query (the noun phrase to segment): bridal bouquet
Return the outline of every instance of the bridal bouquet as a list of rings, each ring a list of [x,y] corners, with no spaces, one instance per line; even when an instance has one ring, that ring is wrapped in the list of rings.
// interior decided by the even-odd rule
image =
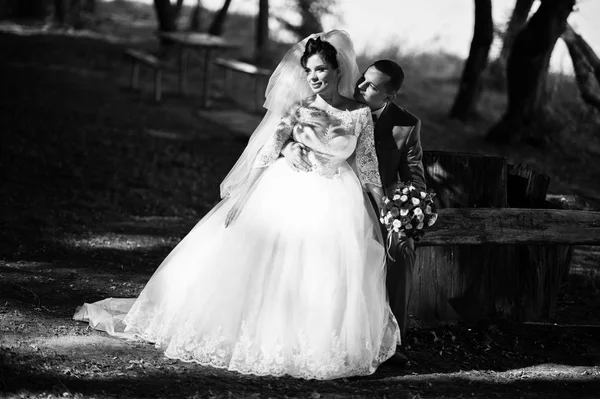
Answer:
[[[400,182],[391,194],[383,197],[384,204],[381,210],[380,221],[385,227],[388,233],[388,256],[390,256],[389,251],[395,234],[399,239],[409,237],[417,241],[425,234],[424,229],[427,226],[432,226],[436,221],[438,216],[436,212],[436,208],[433,202],[434,193],[428,193],[419,190],[411,184]]]

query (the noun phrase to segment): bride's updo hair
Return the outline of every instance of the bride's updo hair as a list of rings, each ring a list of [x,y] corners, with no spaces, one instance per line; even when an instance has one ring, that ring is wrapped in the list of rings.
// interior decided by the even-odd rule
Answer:
[[[337,57],[337,51],[333,45],[326,41],[321,40],[320,36],[315,38],[312,38],[307,41],[304,52],[300,60],[300,62],[303,68],[306,68],[307,60],[312,56],[317,54],[321,56],[323,60],[330,64],[335,70],[339,68]]]

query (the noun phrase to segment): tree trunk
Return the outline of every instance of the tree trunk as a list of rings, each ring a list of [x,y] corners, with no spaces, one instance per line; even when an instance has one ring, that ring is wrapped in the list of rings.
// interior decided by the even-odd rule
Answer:
[[[313,1],[311,0],[297,0],[298,2],[299,10],[302,17],[302,23],[300,27],[300,36],[303,38],[309,36],[310,34],[324,31],[320,19],[322,15],[317,15],[311,8]]]
[[[533,4],[534,0],[517,0],[503,38],[502,48],[498,58],[491,62],[490,67],[490,74],[493,78],[492,83],[495,88],[503,91],[506,90],[506,64],[510,50],[518,33],[526,24],[529,13]]]
[[[476,112],[476,107],[477,101],[481,93],[481,75],[487,64],[489,52],[493,39],[493,30],[492,7],[491,0],[475,0],[475,15],[474,34],[471,44],[469,56],[466,62],[461,79],[458,93],[453,106],[450,112],[450,117],[466,121]]]
[[[534,2],[534,0],[517,0],[515,6],[505,33],[501,51],[499,57],[505,63],[507,59],[511,48],[517,35],[526,24],[529,13]]]
[[[212,35],[221,36],[229,7],[231,3],[231,0],[225,0],[225,1],[222,7],[216,15],[211,23],[209,28],[208,33]]]
[[[58,26],[64,26],[66,21],[67,8],[66,5],[66,0],[54,0],[54,19]]]
[[[176,27],[174,15],[172,6],[169,0],[154,0],[154,6],[159,25],[159,30],[165,32],[176,31]]]
[[[46,6],[46,0],[19,0],[15,9],[17,18],[34,19],[43,19],[46,15],[47,11]]]
[[[174,7],[172,7],[173,11],[173,17],[175,21],[177,21],[181,13],[181,11],[183,7],[183,1],[185,0],[177,0],[177,1]]]
[[[299,25],[295,25],[291,23],[284,18],[278,16],[274,16],[282,26],[293,33],[299,38],[304,38],[313,33],[322,32],[323,28],[320,19],[324,14],[329,12],[326,4],[319,4],[315,7],[315,1],[311,0],[296,0],[296,11],[301,15],[301,21]],[[323,5],[326,7],[319,7],[319,5]]]
[[[54,0],[54,21],[60,26],[68,26],[78,28],[82,26],[81,13],[82,13],[84,4],[79,0]]]
[[[96,7],[96,0],[84,0],[83,3],[82,7],[83,11],[90,13],[95,13]]]
[[[259,11],[257,19],[255,42],[255,60],[260,66],[264,63],[266,56],[266,50],[268,42],[269,32],[269,0],[259,0]]]
[[[579,48],[587,60],[593,68],[593,72],[597,80],[600,84],[600,59],[594,51],[582,37],[574,32],[568,23],[567,25],[567,30],[571,30],[576,35],[575,38]]]
[[[195,6],[190,15],[189,22],[189,30],[192,31],[199,32],[201,29],[201,22],[203,10],[203,6],[202,5],[201,0],[198,0]]]
[[[596,55],[583,38],[574,31],[569,24],[562,37],[566,44],[572,61],[577,83],[581,93],[582,98],[585,102],[599,110],[600,110],[600,91],[599,87],[600,79],[600,61]]]
[[[564,31],[567,18],[571,12],[576,0],[549,1],[545,0],[523,29],[518,34],[509,55],[507,66],[508,104],[507,109],[501,120],[487,133],[486,140],[501,143],[526,142],[539,146],[549,139],[541,129],[536,129],[536,125],[542,116],[543,100],[546,90],[546,78],[551,54],[558,38]]]
[[[82,4],[81,0],[71,0],[68,2],[69,6],[67,12],[67,23],[72,27],[77,28],[81,28],[82,26],[81,11],[82,13]]]

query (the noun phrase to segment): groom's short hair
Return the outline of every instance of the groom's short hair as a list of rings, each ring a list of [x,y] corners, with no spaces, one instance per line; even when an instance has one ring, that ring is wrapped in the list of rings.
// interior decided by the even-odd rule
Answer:
[[[403,85],[404,77],[404,72],[402,68],[396,62],[389,60],[382,60],[376,61],[371,65],[382,73],[383,73],[391,78],[384,85],[386,89],[389,93],[397,93]]]

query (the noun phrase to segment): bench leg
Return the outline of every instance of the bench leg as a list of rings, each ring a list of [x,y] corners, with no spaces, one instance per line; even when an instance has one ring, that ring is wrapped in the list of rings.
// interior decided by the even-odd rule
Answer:
[[[155,92],[155,99],[156,103],[161,101],[162,93],[162,71],[159,69],[155,69],[155,88],[154,86]]]
[[[258,111],[258,99],[257,101],[258,96],[259,82],[259,78],[257,75],[254,79],[254,89],[253,96],[254,110],[255,112]]]
[[[204,66],[204,71],[201,102],[203,108],[208,108],[209,104],[211,76],[211,57],[212,53],[210,48],[207,48],[205,53]]]
[[[231,74],[232,76],[232,71],[227,68],[223,68],[224,74],[224,87],[225,97],[229,99],[231,98],[231,89],[230,85],[232,81]]]
[[[140,64],[134,60],[132,64],[131,85],[132,89],[138,89],[139,87],[139,78]]]
[[[188,54],[186,49],[184,46],[180,46],[179,72],[179,90],[182,95],[186,93],[187,71],[187,62]]]

